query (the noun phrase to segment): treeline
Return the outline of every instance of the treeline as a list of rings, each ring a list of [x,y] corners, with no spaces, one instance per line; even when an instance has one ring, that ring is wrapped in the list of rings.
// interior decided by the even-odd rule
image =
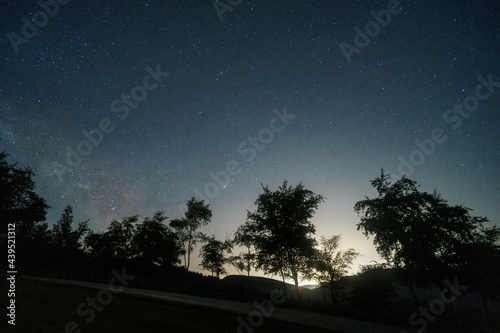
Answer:
[[[193,197],[187,203],[184,217],[168,221],[164,212],[157,212],[151,217],[133,216],[111,221],[105,232],[95,232],[89,229],[87,221],[75,223],[71,206],[67,206],[59,220],[50,229],[45,219],[48,204],[35,193],[31,170],[19,168],[6,162],[6,153],[0,153],[0,172],[2,192],[0,206],[3,225],[15,222],[18,233],[20,270],[27,273],[86,279],[104,278],[112,268],[125,267],[138,276],[139,285],[151,284],[183,288],[204,288],[202,275],[190,272],[192,255],[196,244],[200,245],[201,268],[208,271],[216,281],[225,274],[227,265],[231,265],[249,277],[253,269],[271,276],[278,276],[283,282],[292,280],[295,284],[297,298],[300,299],[299,283],[304,280],[314,280],[329,287],[332,300],[365,311],[375,311],[387,305],[389,297],[394,295],[393,282],[387,278],[389,271],[399,284],[407,286],[412,293],[417,310],[423,304],[416,295],[415,288],[447,287],[446,281],[454,281],[458,277],[469,293],[480,294],[487,311],[487,301],[496,299],[500,294],[500,284],[498,278],[500,271],[500,228],[488,225],[487,218],[470,215],[470,209],[462,206],[453,206],[438,195],[420,191],[416,182],[404,177],[393,182],[385,172],[370,182],[379,195],[356,202],[354,209],[359,215],[358,229],[371,238],[378,252],[387,262],[363,268],[346,299],[339,291],[346,286],[342,282],[359,254],[353,248],[343,251],[339,250],[340,234],[315,239],[315,226],[310,220],[325,198],[310,191],[301,184],[290,187],[286,181],[274,192],[265,185],[255,202],[255,211],[248,211],[246,220],[231,237],[221,240],[212,235],[203,234],[199,229],[211,222],[212,212],[208,204]]]
[[[45,216],[49,205],[35,193],[31,170],[19,168],[6,162],[6,153],[1,154],[3,199],[11,198],[3,203],[1,209],[7,223],[15,223],[17,231],[19,264],[24,274],[46,275],[64,278],[103,279],[113,268],[126,267],[134,274],[138,275],[142,284],[160,280],[161,284],[188,289],[196,275],[190,272],[192,255],[196,245],[200,245],[200,267],[217,279],[226,274],[227,264],[250,277],[251,269],[260,270],[271,276],[279,276],[283,282],[293,279],[299,296],[299,284],[300,280],[316,278],[320,282],[329,283],[345,275],[358,254],[353,249],[336,252],[340,237],[322,238],[320,248],[314,236],[316,227],[309,221],[324,198],[304,188],[302,184],[292,187],[285,182],[278,190],[273,192],[264,186],[263,192],[256,201],[257,211],[248,214],[248,220],[236,230],[234,237],[220,240],[213,235],[203,234],[199,229],[211,222],[212,212],[208,204],[193,197],[186,203],[186,211],[183,217],[169,221],[164,212],[158,211],[151,217],[141,218],[137,215],[111,221],[104,232],[95,232],[88,227],[88,221],[75,222],[72,206],[67,206],[58,221],[50,228]],[[232,254],[236,248],[242,249],[240,253]]]

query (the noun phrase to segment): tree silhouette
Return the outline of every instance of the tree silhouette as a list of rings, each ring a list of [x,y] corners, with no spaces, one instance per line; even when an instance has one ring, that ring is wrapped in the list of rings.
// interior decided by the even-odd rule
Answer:
[[[55,245],[66,250],[79,250],[82,248],[82,244],[80,241],[89,230],[87,221],[81,222],[78,226],[76,230],[72,230],[72,225],[74,221],[72,205],[67,205],[65,209],[60,218],[53,227],[51,231],[52,235],[52,240]]]
[[[352,289],[349,294],[348,298],[353,308],[367,312],[379,312],[383,309],[387,310],[390,303],[390,298],[396,296],[394,285],[395,280],[391,271],[386,264],[376,264],[366,265],[361,268],[361,272],[356,275],[352,284]]]
[[[230,260],[225,256],[225,252],[231,254],[232,242],[226,239],[224,242],[218,240],[213,236],[202,236],[201,241],[205,243],[200,250],[200,255],[202,259],[200,266],[204,269],[210,271],[213,277],[215,275],[219,280],[220,274],[225,274],[227,273],[224,267],[224,265]]]
[[[498,241],[499,230],[491,228],[485,230],[482,236],[474,243],[462,244],[458,255],[462,266],[456,269],[460,270],[462,283],[468,286],[468,292],[476,292],[481,298],[485,312],[491,321],[491,319],[487,304],[487,300],[494,300],[500,297],[500,281],[498,277],[500,276],[500,247]]]
[[[8,225],[10,230],[15,225],[16,237],[16,248],[17,262],[22,265],[24,273],[29,274],[31,269],[47,269],[46,267],[53,264],[50,259],[51,255],[50,250],[50,234],[48,225],[45,218],[49,206],[46,201],[35,193],[35,183],[33,179],[34,174],[30,168],[20,168],[16,164],[12,164],[7,161],[8,156],[4,150],[0,155],[0,244],[2,244],[7,234]]]
[[[128,217],[124,217],[121,221],[113,220],[104,233],[100,232],[101,233],[90,232],[85,239],[85,244],[87,251],[91,253],[94,257],[99,257],[108,261],[116,261],[123,262],[134,257],[135,254],[132,242],[136,231],[135,223],[138,221],[138,215]]]
[[[188,287],[188,272],[190,265],[191,254],[194,248],[194,246],[200,239],[204,235],[197,230],[203,226],[208,224],[211,220],[212,214],[208,204],[204,204],[204,200],[198,201],[193,197],[187,203],[187,210],[183,218],[171,220],[170,225],[175,231],[175,233],[183,247],[184,263],[184,267],[186,271],[186,290]]]
[[[10,164],[6,161],[8,156],[5,152],[0,152],[0,218],[2,229],[6,228],[8,223],[16,223],[17,237],[34,238],[37,234],[44,231],[37,228],[47,229],[43,224],[47,211],[49,207],[44,199],[40,197],[34,192],[35,186],[33,179],[34,174],[30,168],[20,168],[15,164]]]
[[[315,195],[312,191],[305,189],[301,183],[294,187],[288,186],[286,179],[278,190],[273,192],[266,186],[262,186],[264,191],[255,202],[257,208],[255,212],[248,212],[247,217],[255,231],[255,245],[258,263],[257,267],[267,273],[275,275],[280,275],[283,280],[290,277],[294,281],[298,298],[300,298],[299,285],[299,280],[303,274],[308,274],[312,268],[312,258],[314,258],[316,241],[313,237],[316,228],[309,220],[324,198],[320,195]]]
[[[163,212],[156,212],[152,218],[146,217],[142,223],[137,225],[133,240],[133,247],[136,258],[140,260],[143,264],[151,266],[156,265],[166,267],[173,266],[178,263],[181,250],[176,235],[163,223],[167,218]]]
[[[185,213],[185,217],[178,219],[171,220],[170,225],[175,231],[178,238],[183,243],[184,265],[185,269],[188,270],[190,266],[190,257],[195,245],[199,241],[202,234],[197,231],[200,227],[209,223],[212,215],[209,205],[204,205],[204,200],[197,201],[194,197],[187,202],[187,212]]]
[[[134,257],[134,251],[132,242],[136,229],[135,223],[137,223],[139,217],[140,216],[136,215],[134,216],[122,218],[120,222],[116,220],[113,220],[108,227],[106,233],[108,236],[107,240],[108,240],[111,251],[114,258],[121,260],[126,260]]]
[[[314,262],[315,271],[312,276],[317,281],[322,285],[328,285],[330,288],[333,303],[337,298],[337,284],[339,280],[348,274],[353,262],[359,255],[352,247],[344,251],[338,250],[339,242],[340,244],[341,235],[334,235],[328,238],[323,236],[320,239],[321,248],[317,252]]]
[[[235,233],[233,241],[235,245],[246,247],[246,252],[241,252],[237,255],[230,258],[230,263],[240,272],[245,272],[247,275],[248,283],[250,283],[250,276],[251,268],[257,265],[254,243],[255,245],[255,234],[256,230],[254,230],[255,225],[251,223],[247,222],[242,225],[240,225]]]
[[[108,235],[104,232],[95,232],[91,229],[84,240],[85,250],[90,253],[92,257],[101,259],[108,258],[113,258],[112,254],[111,247],[108,240],[107,241]]]
[[[73,224],[74,220],[72,206],[68,205],[65,208],[59,220],[54,225],[50,232],[51,238],[53,256],[53,260],[55,263],[57,273],[65,272],[70,274],[72,276],[79,265],[83,254],[82,248],[83,248],[81,240],[89,230],[87,223],[88,221],[80,222],[75,230],[73,230]]]
[[[366,236],[374,235],[374,243],[378,252],[397,270],[399,279],[404,283],[409,285],[417,307],[418,301],[413,289],[414,285],[427,286],[433,283],[441,287],[445,277],[454,276],[463,271],[466,264],[463,259],[466,255],[466,249],[474,244],[486,244],[491,247],[498,239],[499,231],[497,227],[489,228],[484,227],[487,218],[470,216],[470,209],[462,206],[451,206],[438,195],[419,191],[416,182],[404,177],[391,184],[389,176],[382,171],[381,175],[370,182],[378,191],[378,197],[371,199],[367,198],[356,203],[355,210],[360,216],[361,222],[357,223],[358,230],[362,229]]]

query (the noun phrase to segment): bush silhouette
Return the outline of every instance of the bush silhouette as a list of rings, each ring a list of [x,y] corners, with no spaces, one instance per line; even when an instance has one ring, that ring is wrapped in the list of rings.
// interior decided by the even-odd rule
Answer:
[[[360,311],[369,312],[382,312],[387,310],[390,303],[390,297],[396,296],[393,284],[393,280],[391,270],[386,269],[379,267],[371,267],[363,270],[364,271],[356,276],[352,283],[353,288],[348,298],[353,308]]]

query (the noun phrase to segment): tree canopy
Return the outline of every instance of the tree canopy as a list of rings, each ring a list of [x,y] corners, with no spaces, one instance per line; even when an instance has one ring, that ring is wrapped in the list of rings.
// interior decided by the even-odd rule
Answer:
[[[181,253],[181,249],[176,235],[172,232],[168,226],[163,223],[167,218],[161,211],[155,213],[152,218],[146,217],[142,223],[136,226],[136,230],[133,238],[132,245],[135,257],[147,265],[155,265],[168,267],[176,265],[179,261],[179,257]]]
[[[89,230],[87,221],[81,222],[78,225],[77,229],[73,230],[72,225],[74,221],[73,212],[72,206],[68,205],[65,209],[57,223],[53,225],[52,232],[52,237],[54,245],[67,249],[79,250],[82,246],[81,239]]]
[[[44,221],[49,206],[44,199],[39,196],[34,190],[35,189],[34,174],[30,168],[20,168],[15,164],[11,164],[7,162],[8,155],[4,152],[0,152],[0,216],[1,222],[4,227],[9,223],[16,223],[19,237],[34,237],[37,231],[37,227]]]
[[[85,242],[87,249],[93,256],[122,261],[130,259],[134,257],[134,251],[132,242],[136,231],[136,227],[135,223],[139,220],[139,215],[128,217],[124,217],[121,221],[115,220],[111,221],[106,231],[107,232],[92,232],[86,237]]]
[[[257,265],[255,250],[255,224],[248,221],[243,224],[239,226],[235,233],[233,240],[234,244],[245,248],[245,251],[241,252],[237,255],[230,257],[230,263],[240,272],[246,272],[249,282],[251,269]]]
[[[232,247],[232,242],[228,240],[222,241],[218,240],[213,236],[206,236],[202,237],[202,240],[205,244],[201,247],[200,251],[200,255],[202,259],[200,266],[204,269],[209,271],[213,274],[211,275],[219,278],[221,274],[225,274],[227,273],[223,265],[229,262],[229,258],[224,254],[226,253],[230,254]]]
[[[320,239],[320,249],[318,250],[314,259],[314,265],[315,269],[312,276],[316,281],[322,285],[328,285],[330,288],[332,300],[335,303],[337,291],[337,282],[342,278],[348,274],[353,262],[359,255],[352,247],[344,251],[338,249],[340,243],[341,235],[334,235],[330,237],[326,237],[322,236]]]
[[[468,249],[479,244],[492,249],[496,246],[500,232],[498,228],[484,226],[488,220],[484,217],[470,216],[471,209],[459,205],[455,206],[450,205],[436,193],[421,192],[416,182],[405,177],[394,182],[390,182],[390,176],[382,171],[381,175],[370,182],[377,191],[378,197],[357,202],[354,208],[361,220],[357,225],[358,230],[362,230],[366,236],[375,236],[373,241],[378,252],[394,267],[399,271],[399,277],[408,284],[427,285],[431,283],[440,284],[446,276],[455,274],[466,269],[467,262],[463,260],[467,255]]]
[[[255,202],[257,209],[253,212],[248,212],[247,219],[253,225],[257,262],[257,268],[262,269],[265,273],[282,276],[283,281],[286,277],[293,279],[298,295],[299,291],[298,285],[302,275],[307,273],[312,267],[311,257],[314,258],[316,241],[313,236],[316,228],[310,220],[320,203],[324,200],[323,196],[318,195],[307,189],[300,183],[296,187],[288,186],[286,179],[277,191],[272,191],[266,186],[262,186],[263,192]]]
[[[209,205],[204,203],[204,200],[198,201],[193,196],[187,203],[187,210],[184,217],[182,218],[171,220],[170,225],[175,231],[180,241],[183,245],[184,263],[185,270],[188,270],[190,266],[190,257],[195,245],[198,243],[202,235],[198,230],[202,226],[206,225],[210,222],[212,215]]]

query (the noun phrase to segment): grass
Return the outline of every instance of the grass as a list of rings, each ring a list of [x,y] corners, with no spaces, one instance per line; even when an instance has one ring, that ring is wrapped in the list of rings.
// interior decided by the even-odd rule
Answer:
[[[66,333],[65,325],[69,322],[75,322],[78,327],[66,332],[79,333],[90,332],[95,333],[126,332],[134,333],[153,332],[205,332],[236,332],[238,325],[237,319],[238,315],[228,312],[198,307],[194,307],[136,296],[123,294],[113,294],[113,300],[100,312],[95,312],[95,318],[88,323],[84,322],[90,315],[80,316],[76,311],[79,304],[86,301],[87,297],[95,298],[99,290],[95,289],[27,279],[17,277],[16,286],[16,323],[15,328],[11,326],[7,332],[46,333]],[[306,332],[331,333],[332,331],[317,329],[294,324],[289,324],[265,318],[262,326],[253,330],[257,333],[271,333],[282,332],[293,333]],[[2,278],[0,284],[0,290],[8,290],[6,278]],[[3,304],[6,304],[6,292],[2,292]],[[89,308],[86,304],[84,310]]]

